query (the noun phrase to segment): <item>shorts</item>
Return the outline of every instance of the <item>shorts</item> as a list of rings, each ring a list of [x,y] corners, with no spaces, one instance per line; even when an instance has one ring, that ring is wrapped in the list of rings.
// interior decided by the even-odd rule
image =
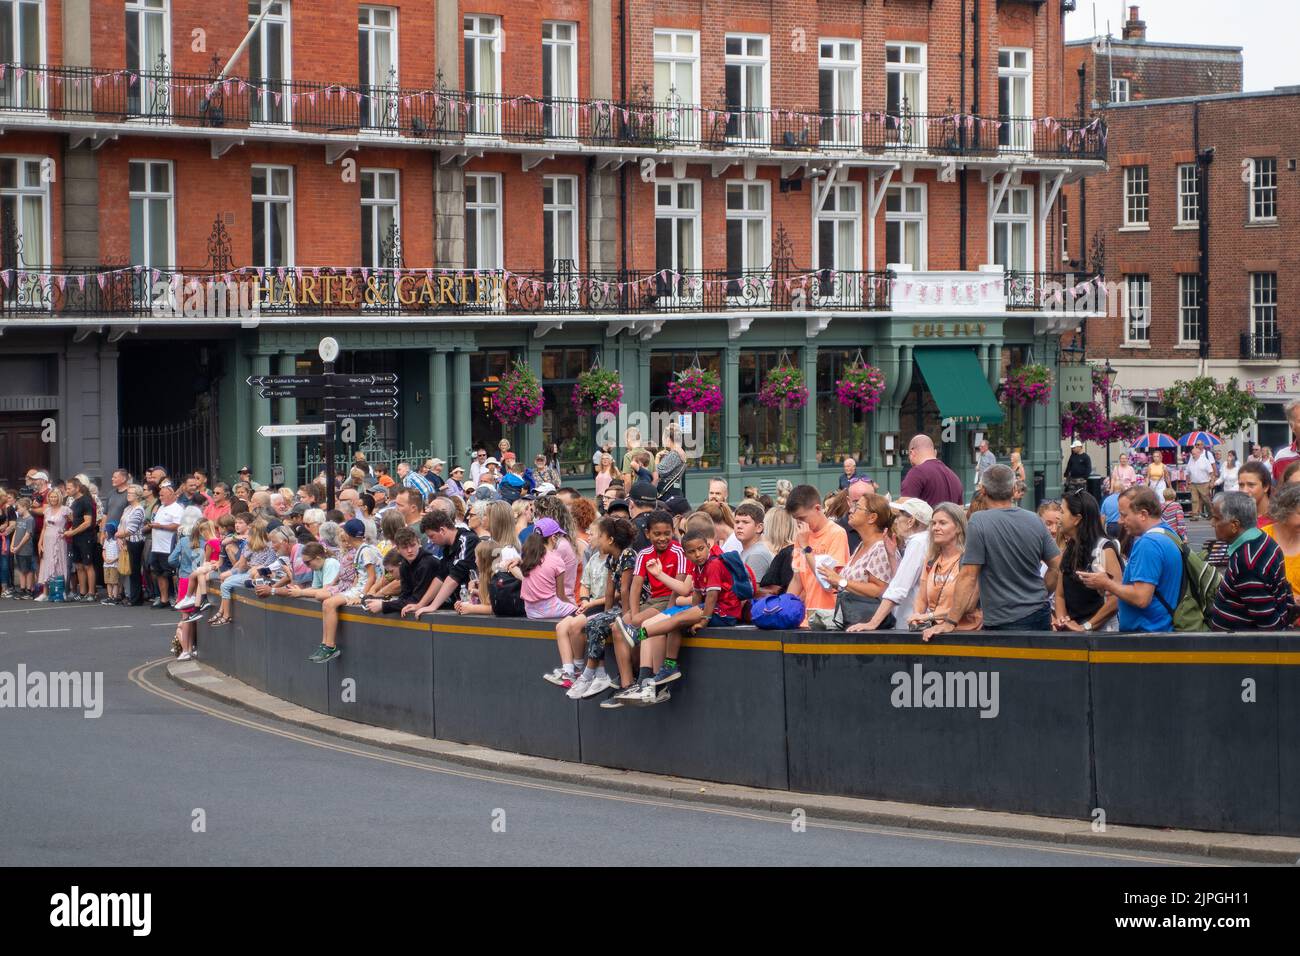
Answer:
[[[695,605],[672,605],[661,612],[666,616],[674,616],[685,611],[698,607]]]
[[[176,598],[178,602],[186,597],[188,591],[189,581],[189,577],[180,577],[177,583],[177,593]]]
[[[147,564],[147,569],[155,574],[165,576],[169,578],[174,575],[174,571],[168,563],[169,554],[162,552],[151,552]]]
[[[106,585],[116,585],[120,583],[120,573],[115,565],[105,565],[104,570],[104,580]]]
[[[95,562],[97,546],[93,536],[79,536],[72,539],[70,545],[70,554],[72,555],[73,563],[85,566],[93,566]]]
[[[36,568],[36,560],[34,555],[20,555],[14,555],[14,565],[17,572],[27,574],[35,572]]]
[[[674,597],[670,596],[656,597],[642,602],[641,609],[652,609],[661,613],[667,613],[667,610],[672,604]]]
[[[605,655],[605,649],[609,641],[614,623],[621,615],[620,610],[598,612],[588,616],[584,629],[586,640],[586,655],[588,659],[601,660]]]
[[[526,617],[530,619],[540,619],[563,618],[573,615],[577,609],[575,605],[561,600],[557,596],[540,602],[525,602]]]
[[[730,616],[722,615],[715,612],[710,618],[706,625],[708,627],[729,627],[736,626],[739,622],[739,618]]]

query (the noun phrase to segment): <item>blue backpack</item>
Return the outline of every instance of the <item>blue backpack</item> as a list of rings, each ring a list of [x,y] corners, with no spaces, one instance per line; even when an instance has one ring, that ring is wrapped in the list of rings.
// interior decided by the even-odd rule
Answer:
[[[737,599],[742,602],[751,601],[757,593],[757,583],[753,576],[752,572],[744,562],[741,554],[733,551],[724,551],[721,556],[724,567],[731,575],[733,591]]]
[[[780,630],[792,630],[800,628],[805,615],[805,605],[799,597],[788,594],[780,594],[755,598],[751,606],[751,621],[759,629]]]

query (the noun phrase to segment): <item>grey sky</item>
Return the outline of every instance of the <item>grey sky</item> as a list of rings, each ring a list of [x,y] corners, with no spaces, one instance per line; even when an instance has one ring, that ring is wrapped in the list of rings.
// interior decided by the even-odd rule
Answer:
[[[1300,64],[1296,63],[1295,44],[1300,35],[1300,3],[1295,0],[1238,0],[1228,3],[1216,0],[1080,0],[1075,11],[1066,17],[1066,38],[1070,40],[1094,36],[1094,10],[1096,19],[1096,33],[1106,34],[1108,18],[1111,32],[1118,38],[1129,5],[1136,2],[1147,25],[1147,39],[1156,42],[1181,42],[1242,46],[1245,63],[1245,88],[1250,91],[1270,89],[1279,86],[1300,84]]]

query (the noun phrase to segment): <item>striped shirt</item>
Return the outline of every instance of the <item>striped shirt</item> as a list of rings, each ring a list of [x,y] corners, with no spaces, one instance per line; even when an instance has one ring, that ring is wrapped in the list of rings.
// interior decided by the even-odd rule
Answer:
[[[1228,561],[1210,613],[1210,625],[1215,631],[1280,630],[1289,626],[1294,610],[1292,591],[1285,574],[1285,561],[1280,549],[1272,538],[1256,529],[1249,529],[1230,544]]]

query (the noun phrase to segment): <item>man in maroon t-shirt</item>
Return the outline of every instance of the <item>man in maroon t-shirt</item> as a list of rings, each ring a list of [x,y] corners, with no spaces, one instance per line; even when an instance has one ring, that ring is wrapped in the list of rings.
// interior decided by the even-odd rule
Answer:
[[[908,454],[912,467],[905,475],[901,487],[901,496],[918,498],[925,501],[932,507],[944,502],[950,502],[959,505],[963,505],[963,486],[957,475],[937,458],[934,443],[928,436],[921,434],[913,437],[908,446]]]

